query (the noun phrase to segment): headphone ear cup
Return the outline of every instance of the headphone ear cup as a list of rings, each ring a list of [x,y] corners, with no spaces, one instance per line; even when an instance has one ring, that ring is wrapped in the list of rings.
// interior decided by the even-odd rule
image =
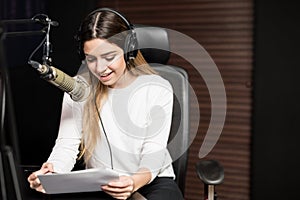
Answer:
[[[129,33],[126,38],[124,44],[124,58],[127,63],[131,60],[135,59],[137,55],[138,44],[136,34],[134,30],[133,29],[129,31]]]

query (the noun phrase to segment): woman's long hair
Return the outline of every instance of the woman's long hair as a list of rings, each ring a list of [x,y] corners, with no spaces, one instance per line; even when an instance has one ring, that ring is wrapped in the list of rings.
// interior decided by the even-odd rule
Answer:
[[[84,42],[94,39],[98,38],[102,39],[106,39],[115,44],[124,50],[124,41],[128,32],[128,28],[125,22],[116,14],[112,12],[108,11],[99,11],[91,14],[86,17],[81,25],[77,36],[80,54],[82,59],[84,59],[84,54],[83,50]],[[104,103],[107,98],[108,92],[108,86],[104,85],[98,80],[93,85],[93,90],[91,94],[88,98],[85,105],[83,114],[82,135],[81,149],[79,158],[83,156],[86,163],[90,159],[92,155],[98,140],[100,137],[100,131],[99,120],[100,112]],[[129,73],[135,76],[146,74],[154,74],[156,73],[147,63],[139,50],[135,59],[127,62],[126,67]],[[117,35],[117,39],[111,41],[110,39]]]

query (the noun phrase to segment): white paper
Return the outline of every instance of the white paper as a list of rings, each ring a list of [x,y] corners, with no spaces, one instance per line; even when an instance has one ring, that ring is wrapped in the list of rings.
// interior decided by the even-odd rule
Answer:
[[[97,191],[101,191],[101,185],[104,185],[113,180],[117,180],[119,177],[118,173],[110,169],[98,168],[93,168],[95,169],[90,169],[75,171],[67,173],[57,173],[41,175],[37,175],[40,181],[47,194],[67,193],[86,192]]]

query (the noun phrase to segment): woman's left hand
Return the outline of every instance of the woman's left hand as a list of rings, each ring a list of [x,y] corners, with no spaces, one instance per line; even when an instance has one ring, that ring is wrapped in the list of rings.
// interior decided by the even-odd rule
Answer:
[[[120,176],[119,180],[109,182],[107,185],[101,186],[101,188],[102,190],[116,199],[124,200],[130,197],[134,191],[134,180],[132,177],[128,176]]]

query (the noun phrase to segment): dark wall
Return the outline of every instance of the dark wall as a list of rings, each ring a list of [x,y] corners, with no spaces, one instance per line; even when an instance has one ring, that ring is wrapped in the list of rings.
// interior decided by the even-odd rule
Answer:
[[[300,61],[299,63],[300,29],[299,22],[300,16],[299,7],[296,1],[261,1],[255,0],[255,35],[254,94],[253,136],[252,163],[252,200],[269,199],[275,200],[284,199],[299,199],[298,189],[300,174],[299,170],[300,162],[299,143],[300,139],[299,128],[300,118],[299,114],[300,110]]]
[[[59,123],[63,92],[39,77],[38,73],[30,66],[27,63],[28,57],[41,41],[44,36],[38,35],[29,36],[7,37],[4,41],[5,58],[7,61],[7,66],[11,91],[11,101],[14,111],[14,115],[12,120],[6,114],[6,135],[9,139],[12,131],[7,121],[15,121],[14,127],[17,135],[17,148],[19,151],[15,157],[20,157],[20,165],[34,165],[39,166],[47,159],[56,139]],[[46,0],[4,0],[0,2],[0,19],[28,19],[39,13],[47,14],[51,20],[59,21],[59,27],[51,27],[50,38],[52,49],[51,57],[53,60],[53,65],[58,68],[73,76],[80,66],[80,61],[77,53],[75,40],[73,38],[83,17],[94,8],[96,4],[94,0],[85,1],[75,0],[70,1]],[[24,199],[42,199],[42,197],[30,189],[25,179],[29,175],[24,173],[20,181],[25,181],[20,184],[24,187]],[[36,30],[36,25],[7,26],[7,31]],[[33,58],[41,62],[42,54],[42,47]],[[9,183],[6,187],[10,188]],[[9,140],[8,143],[14,143]]]
[[[31,52],[38,46],[44,36],[42,35],[33,35],[29,36],[7,37],[4,42],[11,88],[12,98],[15,114],[16,127],[18,136],[21,164],[26,165],[41,165],[47,158],[53,146],[57,134],[60,116],[61,104],[63,92],[39,77],[38,73],[30,66],[26,63]],[[71,75],[75,75],[80,65],[80,61],[77,52],[74,38],[82,18],[91,10],[95,8],[94,1],[84,2],[79,0],[75,1],[64,2],[56,0],[44,1],[27,0],[27,1],[16,0],[14,1],[2,1],[2,10],[11,10],[11,12],[2,12],[1,19],[28,19],[39,13],[47,14],[51,20],[59,21],[59,27],[51,27],[50,37],[50,41],[52,45],[52,50],[51,57],[53,61],[53,65]],[[38,29],[37,25],[23,26],[8,26],[7,31],[13,31],[32,30]],[[42,49],[41,47],[35,55],[33,59],[41,62],[42,56]]]

